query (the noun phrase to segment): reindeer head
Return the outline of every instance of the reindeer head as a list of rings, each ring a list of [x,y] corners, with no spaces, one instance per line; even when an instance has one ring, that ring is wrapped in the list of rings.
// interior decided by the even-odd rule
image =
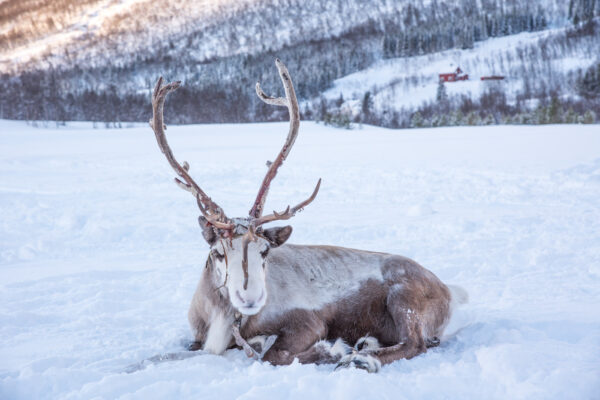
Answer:
[[[189,175],[189,164],[184,161],[182,165],[176,161],[166,140],[163,113],[164,104],[167,94],[175,90],[180,86],[180,82],[173,82],[163,86],[163,78],[159,78],[154,90],[152,99],[153,117],[150,124],[155,133],[160,148],[179,177],[174,180],[178,186],[194,195],[201,213],[199,221],[205,239],[210,246],[209,267],[213,268],[215,284],[225,292],[235,309],[246,315],[257,314],[266,303],[267,295],[265,268],[267,255],[270,249],[281,245],[290,237],[292,230],[291,226],[264,228],[265,224],[279,220],[288,220],[315,199],[320,186],[320,178],[310,198],[293,207],[288,206],[282,213],[274,212],[263,216],[263,209],[269,187],[279,168],[287,157],[297,137],[300,120],[298,104],[291,79],[286,66],[277,58],[276,63],[285,91],[285,98],[268,97],[262,90],[259,83],[255,84],[258,97],[268,104],[287,107],[290,115],[290,128],[286,141],[278,155],[267,171],[248,217],[238,218],[228,218],[220,207],[208,197]]]

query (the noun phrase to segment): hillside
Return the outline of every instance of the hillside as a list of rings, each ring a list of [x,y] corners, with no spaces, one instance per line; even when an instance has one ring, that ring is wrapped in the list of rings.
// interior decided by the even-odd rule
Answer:
[[[335,80],[333,86],[322,94],[332,105],[339,99],[344,99],[339,108],[353,118],[362,117],[365,111],[365,93],[369,94],[370,107],[366,111],[377,116],[384,115],[384,124],[397,125],[418,110],[423,117],[422,126],[435,125],[477,125],[481,122],[479,111],[486,113],[482,117],[494,118],[494,113],[508,119],[496,122],[521,123],[536,123],[538,118],[555,123],[563,121],[550,121],[548,115],[539,115],[540,107],[554,99],[560,105],[554,117],[566,119],[569,106],[573,115],[584,114],[588,106],[599,112],[597,105],[585,104],[580,93],[580,83],[587,69],[599,70],[600,36],[598,32],[587,34],[569,26],[534,32],[528,32],[476,42],[473,49],[455,49],[420,56],[392,58],[379,61],[366,69]],[[442,99],[438,74],[444,72],[453,72],[458,67],[469,76],[468,80],[444,83]],[[481,77],[500,76],[502,81],[481,80]],[[458,121],[452,122],[452,118],[463,118],[462,122]]]
[[[556,50],[554,41],[547,44],[554,59],[567,59],[580,55],[572,46],[593,54],[595,47],[584,49],[600,37],[600,30],[593,21],[600,12],[597,0],[538,0],[526,2],[515,0],[373,0],[367,3],[360,1],[279,0],[211,1],[90,0],[81,2],[72,0],[4,0],[0,6],[0,89],[9,95],[0,101],[0,117],[33,120],[88,120],[114,122],[147,120],[148,94],[158,75],[184,81],[184,88],[171,99],[176,104],[168,118],[177,123],[202,122],[232,122],[283,119],[286,113],[263,106],[255,97],[252,88],[259,79],[269,91],[280,90],[278,78],[272,67],[273,58],[278,57],[285,61],[293,75],[299,97],[304,101],[304,117],[320,119],[340,112],[338,103],[323,101],[320,96],[333,86],[336,80],[395,59],[417,66],[427,54],[437,54],[437,59],[448,56],[447,66],[458,61],[446,50],[453,49],[468,51],[491,39],[544,31],[556,36],[557,29],[567,36]],[[405,105],[394,95],[382,94],[377,88],[374,103],[393,100],[389,110],[383,110],[376,104],[369,117],[354,121],[404,127],[416,109],[400,111]],[[531,99],[545,103],[557,96],[578,102],[578,88],[572,83],[585,74],[588,59],[569,69],[577,75],[561,83],[534,94]],[[430,75],[424,78],[423,71],[395,76],[394,92],[407,81],[429,84],[437,72],[432,70]],[[540,67],[527,72],[527,80],[536,81],[541,77]],[[576,111],[597,110],[597,104],[577,104]],[[351,98],[363,97],[374,88],[365,86],[365,90]],[[526,53],[526,57],[545,63],[536,53]],[[529,61],[522,58],[519,65],[513,64],[510,68],[523,68]],[[20,98],[19,107],[10,98]],[[559,86],[564,93],[552,93]]]
[[[357,0],[343,1],[293,0],[289,1],[271,0],[216,1],[162,0],[52,0],[5,0],[0,5],[0,64],[5,72],[21,68],[30,68],[37,63],[48,61],[55,66],[74,64],[84,67],[131,62],[140,51],[161,51],[172,57],[185,55],[186,60],[201,62],[243,54],[251,55],[278,50],[306,42],[327,40],[353,33],[387,33],[390,38],[408,28],[422,29],[421,24],[436,23],[436,30],[428,29],[429,34],[454,30],[450,25],[459,20],[472,24],[474,19],[487,18],[487,23],[494,23],[498,34],[514,33],[520,23],[528,29],[537,29],[548,23],[565,22],[568,8],[560,0],[537,0],[527,4],[514,0],[433,0],[406,0],[400,1],[372,0],[367,3]],[[471,32],[475,40],[487,34],[480,32]],[[462,37],[457,41],[464,41],[470,38]]]

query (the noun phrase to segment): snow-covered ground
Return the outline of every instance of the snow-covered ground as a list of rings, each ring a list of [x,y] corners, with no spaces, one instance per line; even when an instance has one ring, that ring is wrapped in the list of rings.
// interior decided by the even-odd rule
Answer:
[[[196,223],[198,212],[193,198],[172,184],[173,175],[147,126],[118,130],[95,130],[83,123],[58,130],[34,128],[19,122],[0,121],[0,399],[330,399],[374,398],[483,399],[597,399],[600,380],[600,126],[505,126],[394,131],[370,127],[350,132],[304,122],[295,148],[273,185],[266,209],[279,209],[308,195],[319,176],[324,180],[317,200],[293,220],[295,230],[290,242],[332,244],[404,254],[415,259],[449,283],[459,284],[468,290],[472,301],[457,314],[458,333],[440,346],[412,360],[395,362],[373,375],[360,370],[333,371],[333,366],[293,365],[282,368],[253,362],[234,349],[221,356],[202,354],[180,360],[155,363],[129,374],[127,368],[155,355],[173,353],[184,358],[183,344],[192,338],[185,315],[208,250]],[[177,158],[190,161],[192,175],[231,216],[246,215],[265,170],[265,161],[274,157],[287,132],[287,124],[171,126],[168,133]]]

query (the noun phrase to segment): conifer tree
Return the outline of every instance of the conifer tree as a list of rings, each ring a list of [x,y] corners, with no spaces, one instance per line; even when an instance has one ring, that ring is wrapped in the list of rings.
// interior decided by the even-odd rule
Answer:
[[[439,104],[443,106],[447,104],[448,100],[448,96],[446,88],[443,80],[441,78],[438,83],[438,85],[436,95],[436,99]]]
[[[411,127],[414,128],[419,128],[424,126],[424,121],[422,116],[420,112],[418,110],[417,112],[413,114],[411,121]]]

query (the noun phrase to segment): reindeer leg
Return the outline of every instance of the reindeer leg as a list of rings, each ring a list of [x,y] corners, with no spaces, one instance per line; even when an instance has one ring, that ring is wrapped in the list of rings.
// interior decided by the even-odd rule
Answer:
[[[275,350],[268,353],[265,359],[275,365],[287,365],[292,363],[296,359],[303,364],[333,364],[338,362],[345,356],[350,353],[352,349],[342,339],[338,339],[334,342],[323,340],[318,341],[307,350],[294,354],[286,350]]]
[[[418,344],[410,341],[406,343],[401,343],[393,346],[385,347],[374,351],[369,354],[375,357],[384,365],[400,359],[410,359],[427,351],[424,343]]]
[[[381,347],[375,338],[361,338],[357,343],[352,354],[345,357],[339,362],[338,367],[346,367],[353,366],[365,369],[370,372],[376,372],[384,365],[400,359],[409,359],[427,351],[427,346],[432,347],[439,344],[439,339],[433,337],[426,341],[423,332],[431,331],[431,327],[435,325],[436,313],[442,312],[445,304],[443,300],[434,298],[429,301],[423,302],[420,293],[415,293],[415,289],[405,285],[389,291],[386,301],[386,305],[390,316],[394,323],[397,343],[387,347]]]
[[[240,313],[236,313],[234,322],[232,326],[232,333],[236,344],[244,350],[247,357],[257,360],[261,360],[277,339],[277,335],[265,336],[257,336],[247,341],[240,334],[241,319],[242,317]]]
[[[301,353],[295,355],[295,358],[298,358],[299,362],[303,364],[313,363],[318,365],[323,364],[333,364],[338,362],[345,356],[351,352],[351,347],[346,344],[340,337],[333,343],[323,340],[316,343],[309,349]]]
[[[190,351],[196,351],[201,350],[203,346],[203,342],[199,341],[193,341],[187,345],[187,350]]]
[[[320,339],[327,337],[327,327],[324,321],[312,311],[306,310],[296,310],[286,318],[286,324],[282,326],[275,332],[278,336],[276,341],[270,349],[265,354],[263,360],[268,361],[274,365],[284,365],[291,364],[297,357],[301,363],[316,363],[335,362],[342,356],[332,355],[339,353],[344,346],[348,347],[343,342],[331,344]]]
[[[260,354],[261,360],[269,349],[270,349],[277,339],[277,335],[272,335],[268,336],[264,335],[260,335],[254,337],[247,340],[247,342],[256,352]]]
[[[367,370],[369,372],[378,372],[381,368],[381,366],[400,359],[409,359],[426,351],[426,347],[417,345],[413,342],[409,341],[405,343],[402,342],[392,346],[376,348],[364,348],[360,350],[354,348],[352,353],[347,355],[341,359],[335,369],[353,367]]]
[[[352,352],[343,357],[338,363],[335,370],[342,368],[348,368],[353,367],[367,370],[369,372],[378,372],[381,367],[381,362],[377,357],[373,356],[373,352],[381,349],[381,348],[377,339],[373,337],[366,336],[359,339],[352,350]]]
[[[386,347],[381,347],[377,339],[373,337],[364,337],[359,339],[354,348],[352,353],[342,358],[335,369],[342,368],[354,367],[367,370],[369,372],[378,372],[382,365],[388,364],[399,359],[409,359],[427,351],[426,343],[422,334],[422,328],[418,316],[410,310],[407,312],[400,310],[395,319],[397,328],[401,339],[397,344]]]
[[[232,333],[236,343],[239,346],[243,349],[247,357],[252,358],[256,360],[260,360],[260,355],[241,335],[239,331],[239,320],[235,321],[232,327]]]
[[[426,347],[429,348],[436,347],[440,345],[440,340],[438,337],[434,337],[432,338],[427,338],[426,341]]]

